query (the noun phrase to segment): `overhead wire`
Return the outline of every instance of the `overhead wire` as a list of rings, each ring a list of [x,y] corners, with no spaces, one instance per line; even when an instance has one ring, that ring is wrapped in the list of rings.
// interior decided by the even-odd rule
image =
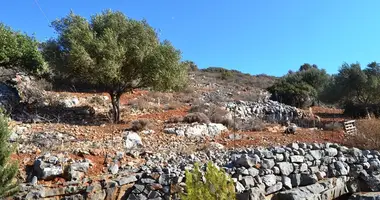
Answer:
[[[49,25],[50,24],[50,20],[49,19],[41,7],[38,1],[39,0],[34,0],[34,1],[41,12],[47,21]]]

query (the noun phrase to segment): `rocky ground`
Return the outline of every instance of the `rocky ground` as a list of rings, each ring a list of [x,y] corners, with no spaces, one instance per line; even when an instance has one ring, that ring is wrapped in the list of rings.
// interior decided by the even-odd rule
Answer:
[[[17,151],[12,155],[12,159],[19,161],[20,171],[18,180],[22,183],[58,188],[76,181],[85,183],[89,180],[99,180],[115,176],[127,170],[140,169],[149,159],[160,158],[171,155],[191,156],[198,152],[205,152],[211,149],[242,149],[263,146],[274,146],[285,145],[293,142],[310,143],[322,143],[326,142],[341,143],[344,139],[343,131],[339,129],[313,128],[309,125],[297,129],[296,134],[285,135],[283,120],[316,120],[310,118],[310,111],[306,111],[267,100],[268,95],[259,88],[249,89],[239,88],[242,92],[237,93],[233,89],[218,83],[210,84],[198,77],[194,78],[191,86],[185,91],[178,93],[162,93],[139,90],[132,93],[123,95],[121,99],[122,122],[118,124],[109,123],[110,117],[109,113],[110,101],[107,94],[103,93],[56,92],[48,91],[43,91],[37,104],[28,104],[20,110],[15,110],[10,123],[12,130],[11,142],[17,146]],[[315,107],[313,113],[321,116],[321,123],[342,122],[341,110]],[[211,119],[212,123],[203,123],[190,117],[188,113],[193,113],[194,106],[206,105],[206,109],[202,111]],[[227,119],[228,123],[216,123],[212,120],[216,115],[210,115],[210,111],[213,106],[226,111],[223,120]],[[248,129],[231,126],[231,120],[238,121],[246,126],[254,126]],[[257,101],[247,101],[248,98],[238,99],[243,93],[245,97],[255,96]],[[237,107],[235,114],[233,110]]]

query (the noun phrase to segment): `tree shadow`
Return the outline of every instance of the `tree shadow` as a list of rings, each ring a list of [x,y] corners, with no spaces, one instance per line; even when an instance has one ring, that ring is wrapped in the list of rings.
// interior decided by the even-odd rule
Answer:
[[[27,104],[20,104],[15,108],[11,114],[11,119],[25,123],[61,123],[73,125],[99,125],[110,122],[110,118],[105,114],[100,113],[96,113],[93,107],[89,106],[66,107],[59,105],[34,106]]]

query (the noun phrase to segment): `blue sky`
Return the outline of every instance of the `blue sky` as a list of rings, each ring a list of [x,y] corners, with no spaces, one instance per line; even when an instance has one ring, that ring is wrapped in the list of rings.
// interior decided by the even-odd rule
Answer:
[[[155,28],[160,30],[160,37],[171,41],[182,53],[183,59],[193,60],[200,68],[212,66],[224,67],[230,69],[236,69],[246,73],[257,74],[265,73],[271,75],[280,76],[286,73],[289,69],[296,70],[305,62],[315,64],[331,73],[336,73],[340,65],[345,61],[350,63],[358,61],[364,66],[372,61],[380,61],[380,52],[378,48],[380,44],[380,0],[359,1],[355,0],[241,0],[133,0],[110,0],[104,1],[96,0],[13,0],[2,2],[0,9],[0,21],[16,29],[30,34],[34,33],[37,38],[42,41],[54,35],[53,29],[49,27],[48,21],[67,15],[71,9],[78,14],[88,17],[105,9],[120,10],[131,18],[140,19],[145,18]],[[46,18],[37,5],[37,1],[46,16]]]

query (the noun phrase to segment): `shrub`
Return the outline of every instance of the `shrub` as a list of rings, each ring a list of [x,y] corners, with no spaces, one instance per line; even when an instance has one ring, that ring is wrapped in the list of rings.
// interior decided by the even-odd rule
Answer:
[[[179,116],[174,116],[170,118],[165,122],[170,123],[178,123],[183,122],[184,118],[183,120],[183,117]]]
[[[252,118],[247,121],[237,120],[236,123],[236,129],[244,131],[263,131],[265,128],[265,123],[260,119],[254,118]]]
[[[12,150],[11,146],[8,142],[10,136],[10,132],[8,126],[8,122],[3,114],[1,114],[0,117],[0,198],[4,197],[9,196],[15,193],[18,189],[17,184],[14,180],[14,178],[18,172],[17,163],[11,162],[10,160],[10,156],[12,152]]]
[[[199,123],[206,124],[210,123],[210,121],[208,117],[203,113],[197,112],[193,113],[190,113],[185,116],[183,120],[183,122],[190,123],[198,122]]]
[[[130,129],[133,131],[140,131],[148,129],[150,129],[154,126],[153,125],[150,120],[146,119],[140,119],[132,121],[132,124]]]
[[[208,115],[211,122],[216,123],[220,123],[226,126],[227,127],[232,127],[234,122],[231,115],[230,114],[227,110],[221,108],[216,106],[212,106],[209,110],[209,114]]]
[[[199,105],[194,105],[190,108],[189,112],[192,113],[199,112],[203,113],[209,118],[211,122],[216,123],[220,123],[228,127],[232,127],[233,125],[233,121],[232,117],[228,111],[217,106],[212,104],[197,104]]]
[[[174,110],[180,108],[182,105],[180,102],[174,101],[172,102],[171,102],[165,105],[164,108],[166,110]]]
[[[232,179],[227,175],[223,169],[220,169],[211,162],[208,162],[206,172],[204,176],[205,180],[204,182],[202,174],[199,168],[199,164],[197,162],[194,166],[195,168],[193,172],[186,171],[186,188],[187,194],[182,194],[181,199],[186,200],[197,200],[201,199],[214,200],[225,200],[236,199],[234,184]]]

